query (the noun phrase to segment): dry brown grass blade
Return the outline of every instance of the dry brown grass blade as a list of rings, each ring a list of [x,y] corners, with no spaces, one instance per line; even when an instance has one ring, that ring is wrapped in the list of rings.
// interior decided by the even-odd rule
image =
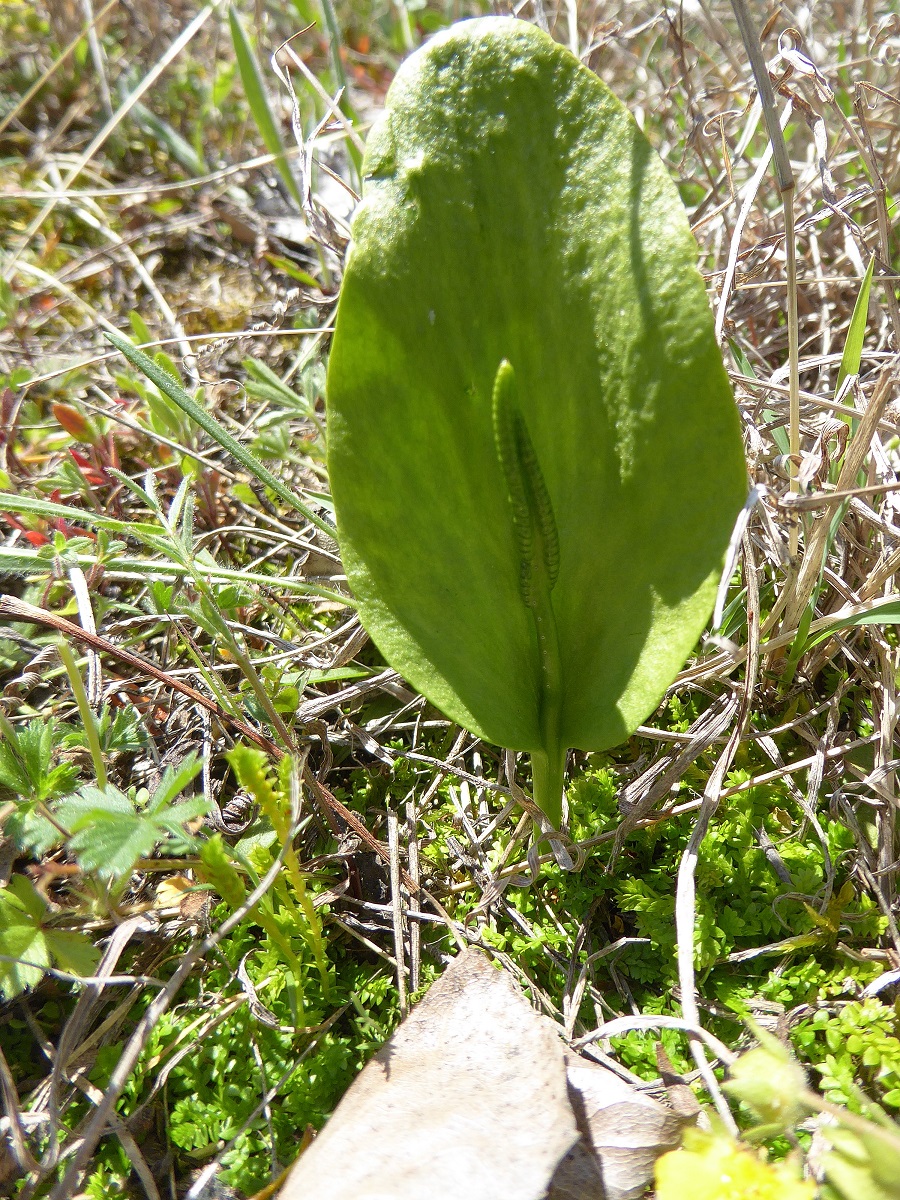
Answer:
[[[718,739],[731,724],[737,708],[737,699],[732,695],[717,701],[701,715],[688,733],[689,740],[677,754],[670,755],[654,763],[639,777],[623,789],[619,802],[619,808],[623,815],[616,832],[610,859],[611,866],[619,856],[626,839],[633,829],[637,828],[659,800],[669,793],[674,784],[682,778],[688,767]]]
[[[787,322],[790,390],[789,425],[790,460],[789,471],[792,492],[799,490],[796,475],[796,460],[800,452],[799,351],[797,280],[797,251],[794,214],[795,180],[783,131],[791,106],[790,102],[782,122],[777,116],[774,94],[758,35],[746,0],[731,0],[732,5],[744,45],[750,60],[760,99],[774,161],[783,213],[787,296]],[[797,532],[792,528],[790,535],[791,554],[797,554]]]
[[[696,889],[695,874],[701,845],[721,799],[724,780],[740,745],[753,703],[759,666],[760,617],[758,573],[751,538],[744,534],[744,577],[747,589],[747,620],[748,632],[746,670],[731,734],[709,777],[696,821],[679,866],[676,889],[675,918],[676,922],[678,970],[684,1018],[693,1026],[701,1024],[697,1003],[694,955],[696,908]],[[737,1136],[737,1126],[709,1065],[701,1043],[695,1036],[691,1040],[692,1053],[721,1118],[733,1134]]]
[[[104,988],[107,987],[122,954],[132,937],[139,931],[152,928],[144,916],[136,916],[126,920],[114,930],[93,979],[87,984],[62,1032],[57,1046],[46,1105],[50,1118],[49,1124],[50,1140],[48,1153],[41,1168],[48,1171],[57,1164],[62,1146],[58,1134],[64,1082],[70,1080],[69,1069],[70,1062],[77,1060],[82,1050],[80,1042],[95,1009],[102,1002]]]
[[[387,814],[390,862],[390,876],[392,919],[399,1007],[401,1018],[405,1018],[409,1010],[407,988],[407,969],[405,961],[405,923],[401,882],[399,820],[396,810],[389,806]]]
[[[148,675],[197,703],[225,723],[229,724],[255,745],[276,757],[281,757],[284,751],[245,722],[222,709],[217,703],[192,687],[166,673],[144,658],[55,614],[5,594],[0,599],[0,616],[55,629],[76,643],[82,644],[94,651],[108,654],[141,673]]]
[[[188,44],[222,2],[222,0],[212,0],[194,18],[171,44],[164,54],[92,140],[62,181],[61,190],[66,191],[79,176],[123,120]],[[22,234],[18,247],[6,260],[2,278],[10,279],[23,252],[58,204],[55,199],[47,202]]]
[[[872,397],[848,446],[835,489],[840,492],[852,489],[870,451],[871,443],[887,404],[896,378],[893,366],[886,366],[881,372]],[[822,521],[816,527],[805,549],[801,566],[785,607],[781,627],[783,631],[795,630],[810,600],[822,569],[822,559],[829,533],[828,521]]]
[[[39,1168],[28,1147],[26,1129],[23,1122],[18,1091],[3,1050],[0,1045],[0,1092],[3,1098],[3,1107],[6,1118],[6,1137],[16,1164],[24,1177]]]

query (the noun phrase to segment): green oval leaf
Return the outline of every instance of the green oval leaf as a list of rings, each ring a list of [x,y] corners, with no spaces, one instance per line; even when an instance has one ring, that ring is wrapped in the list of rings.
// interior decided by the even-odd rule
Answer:
[[[535,755],[535,794],[553,821],[557,819],[565,748],[600,749],[619,743],[652,711],[693,647],[712,608],[718,572],[747,485],[737,415],[720,355],[687,221],[674,184],[628,113],[597,78],[547,35],[521,20],[486,18],[460,23],[409,58],[398,73],[366,150],[364,198],[355,218],[328,374],[329,465],[344,559],[364,624],[388,660],[450,717],[489,741]]]

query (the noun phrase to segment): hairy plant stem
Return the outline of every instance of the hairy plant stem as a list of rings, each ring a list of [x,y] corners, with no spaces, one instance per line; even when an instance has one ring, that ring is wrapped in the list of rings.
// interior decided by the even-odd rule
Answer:
[[[72,690],[79,710],[86,739],[93,763],[98,787],[102,790],[107,786],[107,773],[96,718],[90,706],[87,694],[73,653],[67,642],[60,640],[57,645],[57,650],[67,672]]]
[[[331,1000],[331,986],[321,921],[313,905],[306,886],[305,877],[292,844],[286,851],[284,857],[285,867],[305,921],[298,923],[313,954],[320,977],[325,998]],[[299,806],[299,770],[293,769],[290,774],[291,808],[286,810],[276,802],[274,793],[261,786],[253,795],[269,819],[278,838],[283,841],[290,832],[291,813]],[[296,913],[296,909],[286,889],[280,889],[276,886],[280,899]]]
[[[300,868],[295,851],[291,847],[285,857],[285,865],[305,921],[306,940],[312,950],[321,982],[324,996],[328,1002],[333,998],[321,922],[307,890],[304,876]]]

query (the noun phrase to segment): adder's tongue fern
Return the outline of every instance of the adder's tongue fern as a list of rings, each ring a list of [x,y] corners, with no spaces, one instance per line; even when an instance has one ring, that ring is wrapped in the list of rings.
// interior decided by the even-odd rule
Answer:
[[[731,530],[747,491],[738,419],[684,209],[664,166],[622,105],[572,54],[526,21],[491,17],[461,22],[428,42],[402,64],[367,143],[362,201],[356,211],[328,368],[328,463],[344,563],[363,624],[387,660],[452,720],[485,741],[532,755],[534,799],[554,825],[560,823],[566,748],[598,751],[620,744],[657,706],[709,619]]]

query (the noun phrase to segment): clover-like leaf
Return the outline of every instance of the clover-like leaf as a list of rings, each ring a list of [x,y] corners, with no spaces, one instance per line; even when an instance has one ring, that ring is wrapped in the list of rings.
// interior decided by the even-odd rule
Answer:
[[[366,151],[364,197],[354,222],[328,374],[329,465],[344,560],[364,624],[387,659],[452,719],[491,742],[532,753],[536,800],[558,824],[566,748],[602,749],[619,743],[652,711],[693,647],[710,613],[728,539],[747,487],[737,415],[715,337],[694,243],[675,186],[630,115],[593,74],[547,35],[523,21],[492,17],[459,23],[409,58],[398,73]]]

